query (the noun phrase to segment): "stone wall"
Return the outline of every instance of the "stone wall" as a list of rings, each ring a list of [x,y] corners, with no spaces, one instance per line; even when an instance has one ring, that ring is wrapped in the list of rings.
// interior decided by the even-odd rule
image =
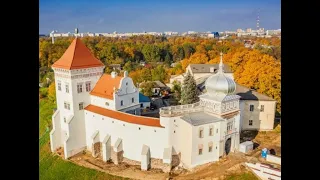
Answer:
[[[123,151],[117,152],[115,152],[112,148],[111,153],[111,158],[114,163],[114,164],[118,164],[122,162],[123,160]]]
[[[100,158],[101,154],[101,147],[102,149],[101,144],[102,143],[98,142],[94,144],[93,147],[93,152],[92,150],[93,154],[92,152],[93,157],[98,157],[99,156]]]

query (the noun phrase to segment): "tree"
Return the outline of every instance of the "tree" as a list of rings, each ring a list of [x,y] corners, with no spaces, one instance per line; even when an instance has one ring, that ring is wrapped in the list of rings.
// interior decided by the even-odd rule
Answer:
[[[156,68],[151,70],[152,78],[153,81],[158,81],[156,80],[163,82],[165,82],[166,76],[167,76],[165,68],[161,65],[158,65]]]
[[[144,95],[149,97],[153,95],[153,94],[152,90],[154,86],[154,82],[150,81],[146,81],[148,82],[141,83],[141,86],[140,84],[141,91]]]
[[[181,83],[177,81],[174,81],[173,84],[172,90],[174,98],[178,103],[181,99]]]
[[[167,64],[170,68],[171,62],[171,57],[168,51],[165,57],[165,61],[164,59],[165,64]]]
[[[181,93],[181,104],[190,104],[195,103],[199,101],[198,93],[195,79],[194,78],[190,73],[189,71],[184,79],[182,88]]]
[[[48,96],[49,100],[50,100],[55,103],[56,101],[56,95],[55,82],[52,82],[49,87],[48,90]]]

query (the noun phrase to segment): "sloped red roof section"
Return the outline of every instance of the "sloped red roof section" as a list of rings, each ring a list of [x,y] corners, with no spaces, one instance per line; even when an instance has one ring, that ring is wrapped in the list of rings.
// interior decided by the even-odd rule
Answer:
[[[84,109],[91,112],[98,114],[115,119],[130,123],[143,125],[148,126],[158,127],[165,128],[160,125],[160,120],[156,118],[152,118],[148,117],[140,116],[133,115],[126,113],[118,111],[111,110],[92,105],[91,104],[84,108]]]
[[[69,70],[87,68],[104,66],[104,64],[98,59],[94,57],[90,51],[79,38],[75,38],[68,48],[59,60],[56,61],[52,66],[52,67],[56,68],[60,68]]]

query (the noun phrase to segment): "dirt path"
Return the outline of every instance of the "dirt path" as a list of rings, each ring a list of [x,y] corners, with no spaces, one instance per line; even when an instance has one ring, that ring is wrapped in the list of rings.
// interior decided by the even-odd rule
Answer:
[[[132,179],[138,179],[159,180],[164,180],[168,178],[169,174],[168,173],[164,173],[160,170],[154,169],[152,169],[148,171],[142,171],[140,170],[140,166],[129,165],[125,163],[122,163],[118,165],[116,165],[112,163],[106,163],[101,160],[102,159],[94,158],[90,155],[86,154],[87,155],[79,154],[69,159],[79,165],[98,170],[106,173],[123,177],[126,177]]]
[[[240,169],[240,164],[247,161],[246,157],[242,154],[238,153],[230,153],[226,158],[222,158],[219,162],[206,164],[195,168],[193,171],[183,174],[181,174],[173,178],[179,180],[190,179],[194,180],[199,179],[212,179],[216,178],[217,179],[222,176],[229,172],[234,172]]]

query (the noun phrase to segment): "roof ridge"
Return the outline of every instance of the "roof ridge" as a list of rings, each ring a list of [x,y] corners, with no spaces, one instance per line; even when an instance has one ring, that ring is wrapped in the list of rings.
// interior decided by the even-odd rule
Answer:
[[[74,59],[76,51],[77,45],[78,40],[76,36],[75,41],[75,45],[73,55],[71,60],[71,64],[69,68],[70,71],[72,66],[73,68]]]

